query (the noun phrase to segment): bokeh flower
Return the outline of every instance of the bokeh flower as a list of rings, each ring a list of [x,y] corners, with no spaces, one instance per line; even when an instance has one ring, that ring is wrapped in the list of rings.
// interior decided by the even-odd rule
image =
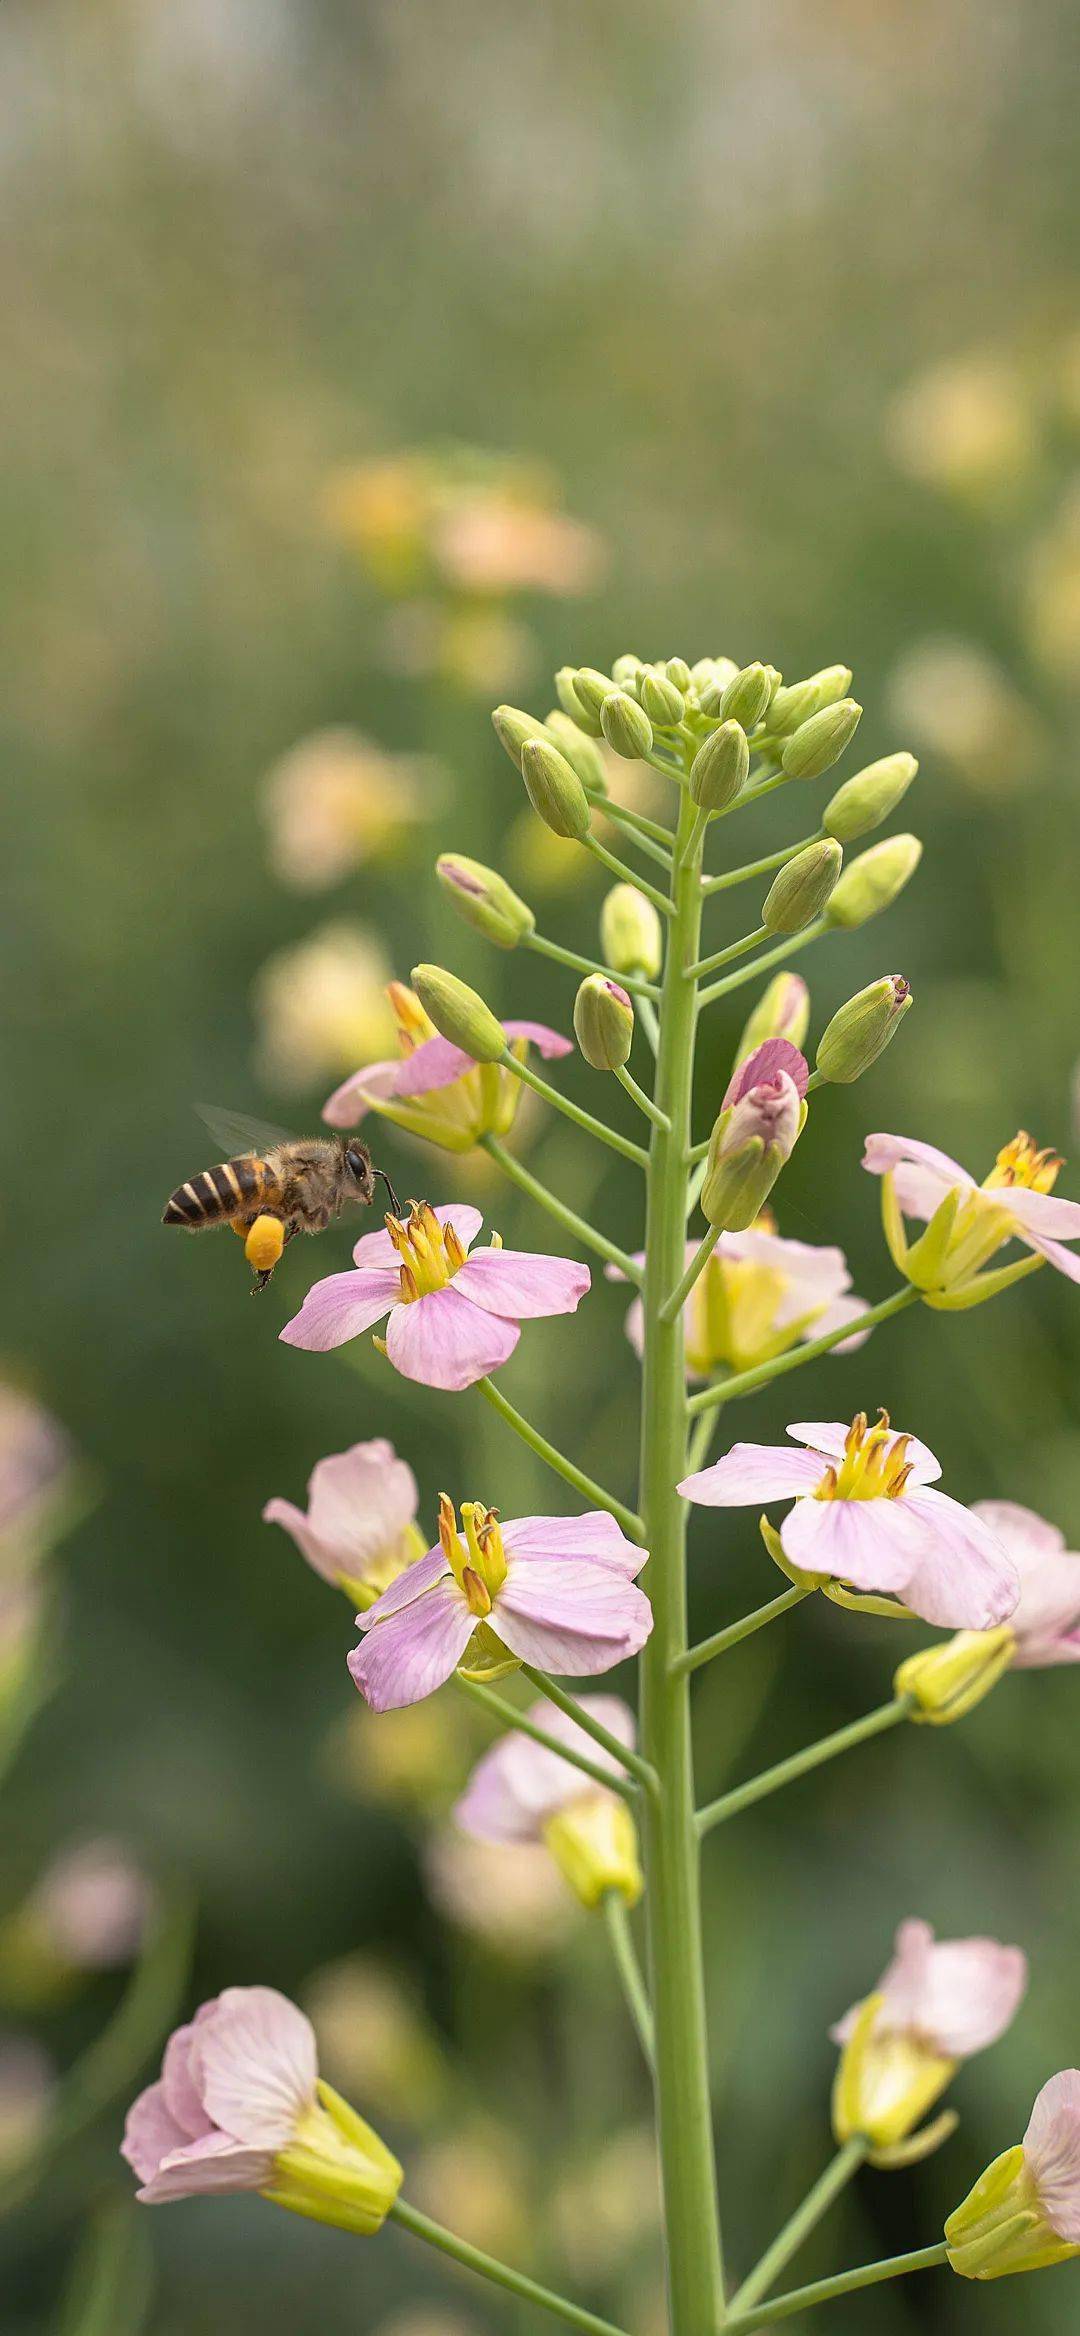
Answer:
[[[1039,1148],[1024,1130],[999,1152],[993,1169],[980,1185],[952,1157],[923,1141],[882,1133],[868,1135],[862,1166],[883,1179],[883,1218],[890,1251],[900,1270],[935,1302],[970,1304],[999,1285],[995,1276],[984,1281],[981,1272],[1004,1245],[1015,1239],[1074,1281],[1080,1281],[1080,1258],[1063,1244],[1080,1238],[1080,1203],[1057,1197],[1052,1190],[1063,1162],[1054,1151]],[[918,1244],[909,1247],[903,1228],[904,1216],[927,1222],[928,1232]]]
[[[29,1924],[40,1949],[54,1960],[81,1970],[114,1968],[131,1960],[138,1952],[154,1912],[155,1892],[146,1872],[128,1846],[118,1839],[102,1837],[68,1846],[51,1861],[21,1913],[21,1919]]]
[[[964,503],[994,508],[1029,480],[1038,453],[1034,403],[1020,369],[1006,353],[989,348],[953,355],[917,374],[897,393],[887,422],[890,450],[899,467],[908,475]]]
[[[321,730],[300,741],[273,766],[262,783],[262,804],[273,868],[283,881],[299,890],[316,891],[330,887],[372,858],[385,856],[430,815],[430,766],[413,757],[391,753],[347,726]]]
[[[415,993],[404,984],[392,982],[387,993],[396,1021],[401,1059],[375,1061],[352,1073],[329,1097],[322,1116],[337,1129],[353,1129],[371,1109],[408,1132],[457,1154],[473,1149],[486,1134],[504,1135],[515,1122],[523,1082],[499,1063],[479,1064],[438,1033]],[[559,1059],[572,1051],[571,1041],[543,1024],[510,1019],[503,1024],[508,1043],[519,1060],[526,1060],[530,1044],[536,1045],[544,1059]]]
[[[56,2073],[48,2056],[32,2038],[11,2032],[0,2034],[0,2173],[15,2167],[34,2150],[44,2134],[55,2089]]]
[[[609,1890],[616,1892],[633,1905],[643,1889],[634,1819],[623,1796],[598,1784],[554,1751],[511,1729],[482,1757],[453,1813],[463,1832],[482,1840],[509,1845],[543,1842],[582,1903],[595,1908]],[[617,1762],[568,1716],[540,1700],[525,1716],[570,1750],[585,1756],[616,1778],[624,1775]],[[580,1707],[632,1751],[637,1740],[633,1713],[621,1698],[610,1696],[582,1697]]]
[[[688,1378],[707,1379],[723,1368],[739,1373],[859,1317],[867,1302],[851,1292],[851,1279],[842,1250],[793,1240],[778,1235],[771,1214],[764,1210],[746,1232],[722,1234],[682,1309]],[[625,1332],[639,1358],[643,1351],[643,1306],[636,1296],[626,1315]],[[840,1355],[856,1350],[870,1333],[862,1332],[838,1344],[832,1351]],[[685,1262],[688,1266],[699,1248],[693,1240],[686,1245]],[[607,1267],[608,1279],[624,1279],[617,1267]],[[643,1251],[633,1261],[644,1265]]]
[[[949,2084],[960,2063],[999,2039],[1013,2020],[1027,1986],[1027,1961],[1022,1951],[985,1937],[938,1943],[929,1923],[911,1918],[897,1930],[892,1960],[873,1994],[853,2007],[830,2033],[843,2050],[834,2088],[834,2129],[840,2143],[860,2134],[880,2150],[902,2142]]]
[[[976,796],[993,799],[1009,796],[1029,784],[1032,759],[1043,751],[1044,740],[1037,716],[999,666],[974,642],[939,636],[914,645],[897,663],[890,686],[890,708],[895,718],[918,745],[948,764]]]
[[[801,1574],[841,1580],[858,1590],[896,1595],[925,1620],[949,1627],[983,1630],[1007,1620],[1017,1603],[1020,1581],[1007,1551],[985,1522],[933,1487],[941,1467],[927,1447],[909,1434],[894,1434],[884,1412],[872,1429],[862,1413],[851,1423],[794,1423],[786,1432],[804,1449],[737,1443],[717,1462],[685,1479],[678,1489],[690,1500],[705,1506],[736,1507],[795,1497],[778,1535],[785,1554]]]
[[[320,2061],[347,2092],[361,2095],[378,2113],[416,2126],[427,2124],[446,2098],[450,2079],[445,2052],[413,1994],[393,1969],[357,1954],[318,1970],[304,1988],[304,2007],[314,2027]]]
[[[263,1522],[279,1524],[289,1533],[314,1572],[345,1591],[357,1607],[366,1608],[424,1550],[423,1536],[414,1522],[419,1497],[414,1474],[386,1438],[358,1443],[317,1463],[309,1480],[307,1512],[277,1496],[263,1507]]]
[[[469,1253],[483,1220],[477,1209],[460,1203],[434,1208],[416,1203],[407,1222],[387,1217],[387,1230],[361,1237],[354,1249],[355,1270],[327,1277],[310,1289],[299,1313],[279,1334],[286,1343],[325,1352],[357,1337],[387,1315],[386,1351],[392,1364],[406,1377],[450,1391],[461,1391],[506,1361],[519,1343],[521,1320],[574,1312],[592,1282],[588,1268],[561,1257],[503,1249],[500,1244]]]
[[[273,954],[262,966],[253,985],[253,1004],[257,1030],[257,1059],[260,1073],[272,1087],[288,1090],[306,1088],[319,1079],[338,1075],[358,1060],[379,1054],[394,1037],[394,1019],[386,997],[391,968],[380,941],[360,924],[341,921],[324,924],[303,941]]]
[[[47,1534],[49,1517],[62,1495],[73,1464],[73,1450],[67,1435],[50,1413],[20,1388],[0,1380],[0,1545],[13,1562],[36,1557]]]
[[[465,1836],[452,1826],[445,1826],[431,1836],[424,1848],[424,1872],[431,1901],[446,1919],[499,1955],[529,1964],[554,1952],[566,1941],[579,1911],[544,1847],[507,1848]]]
[[[945,2224],[949,2263],[959,2275],[983,2281],[1053,2266],[1080,2254],[1080,2069],[1055,2074],[1038,2094],[1022,2144],[1010,2149],[993,2162]]]
[[[441,1496],[439,1544],[406,1571],[358,1621],[364,1638],[348,1659],[353,1680],[374,1711],[393,1709],[429,1696],[460,1667],[467,1677],[493,1676],[524,1661],[563,1676],[587,1676],[606,1671],[641,1648],[653,1625],[650,1603],[633,1583],[648,1554],[627,1539],[612,1517],[595,1511],[576,1517],[535,1517],[499,1522],[497,1513],[476,1502],[462,1504],[460,1529],[452,1502]]]

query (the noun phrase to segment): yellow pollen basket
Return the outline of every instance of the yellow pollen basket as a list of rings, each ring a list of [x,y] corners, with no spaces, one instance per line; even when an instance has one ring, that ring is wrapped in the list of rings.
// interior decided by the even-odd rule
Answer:
[[[896,1499],[902,1496],[910,1477],[912,1465],[907,1458],[910,1435],[891,1435],[888,1412],[880,1410],[874,1427],[869,1427],[866,1414],[857,1414],[846,1436],[842,1463],[828,1465],[813,1497],[819,1500],[866,1500],[878,1498]]]
[[[387,1232],[401,1260],[399,1278],[401,1302],[409,1304],[446,1286],[466,1261],[466,1253],[452,1225],[442,1225],[428,1202],[412,1202],[408,1219],[403,1221],[389,1214],[384,1219]]]
[[[1027,1131],[1020,1130],[1013,1140],[998,1152],[994,1168],[984,1180],[983,1190],[1020,1187],[1043,1193],[1051,1192],[1064,1163],[1063,1158],[1049,1147],[1040,1149]]]

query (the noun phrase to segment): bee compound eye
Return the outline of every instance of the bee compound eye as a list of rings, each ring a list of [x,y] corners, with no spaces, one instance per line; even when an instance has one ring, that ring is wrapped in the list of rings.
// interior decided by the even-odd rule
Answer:
[[[351,1146],[346,1152],[346,1164],[355,1180],[362,1183],[367,1181],[369,1171],[366,1156]]]

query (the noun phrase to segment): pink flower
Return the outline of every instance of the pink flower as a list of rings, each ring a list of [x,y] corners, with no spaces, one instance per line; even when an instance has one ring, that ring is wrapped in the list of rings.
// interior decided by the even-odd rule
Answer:
[[[1015,1238],[1074,1281],[1080,1281],[1080,1258],[1062,1244],[1080,1238],[1080,1203],[1054,1197],[1052,1189],[1063,1162],[1050,1150],[1039,1150],[1023,1130],[998,1153],[994,1169],[980,1186],[952,1157],[923,1142],[878,1132],[867,1137],[863,1166],[886,1180],[899,1210],[908,1217],[929,1221],[955,1195],[956,1212],[937,1285],[948,1288],[968,1283],[1004,1244]]]
[[[300,1312],[279,1334],[285,1342],[315,1351],[328,1351],[363,1333],[387,1314],[386,1350],[391,1363],[406,1377],[450,1391],[461,1391],[506,1361],[518,1345],[521,1320],[574,1312],[592,1282],[588,1267],[560,1257],[504,1249],[498,1244],[470,1255],[469,1248],[484,1220],[474,1207],[458,1204],[437,1208],[415,1203],[408,1221],[386,1218],[387,1230],[361,1237],[353,1251],[356,1269],[328,1277],[310,1289]]]
[[[863,1413],[847,1428],[841,1423],[795,1423],[787,1431],[806,1450],[738,1443],[715,1464],[686,1479],[678,1488],[685,1497],[707,1507],[739,1507],[796,1496],[779,1534],[785,1554],[799,1571],[841,1580],[859,1590],[895,1595],[926,1621],[952,1628],[988,1629],[1007,1619],[1017,1604],[1020,1580],[1007,1550],[985,1522],[931,1487],[941,1470],[930,1450],[908,1434],[891,1435],[887,1413],[871,1430]]]
[[[485,1134],[505,1134],[514,1123],[522,1086],[514,1074],[499,1065],[478,1065],[470,1056],[438,1034],[412,989],[395,981],[387,992],[397,1021],[401,1059],[375,1062],[354,1073],[329,1098],[322,1115],[334,1128],[353,1128],[372,1110],[412,1133],[455,1153],[472,1150]],[[545,1059],[559,1059],[572,1051],[571,1042],[548,1027],[531,1021],[511,1020],[502,1024],[508,1041],[521,1061],[532,1043]]]
[[[32,1919],[42,1927],[52,1953],[76,1968],[109,1968],[127,1961],[137,1952],[152,1912],[154,1896],[146,1877],[123,1844],[105,1837],[64,1850],[50,1865],[33,1894],[30,1906]]]
[[[1032,1511],[1012,1502],[991,1500],[972,1504],[971,1514],[981,1520],[1004,1546],[1019,1576],[1021,1595],[1008,1621],[1016,1643],[1011,1662],[1016,1667],[1043,1667],[1080,1661],[1080,1554],[1066,1549],[1062,1532]]]
[[[652,1627],[652,1607],[633,1583],[648,1554],[630,1542],[610,1516],[594,1512],[573,1518],[534,1517],[499,1523],[496,1514],[479,1503],[463,1503],[461,1533],[452,1503],[443,1495],[440,1505],[440,1543],[406,1571],[357,1621],[365,1638],[348,1659],[351,1676],[371,1707],[379,1712],[419,1701],[439,1688],[461,1664],[467,1675],[491,1675],[525,1661],[566,1677],[602,1673],[640,1650]]]
[[[543,1841],[581,1901],[592,1909],[612,1890],[634,1905],[643,1887],[634,1819],[624,1797],[598,1784],[557,1752],[511,1730],[482,1758],[453,1814],[463,1832],[488,1843],[518,1846]],[[541,1700],[527,1716],[569,1750],[583,1755],[615,1776],[623,1774],[616,1761],[570,1718]],[[634,1719],[629,1707],[616,1696],[583,1697],[581,1707],[631,1751],[637,1741]]]
[[[866,1301],[850,1293],[850,1278],[843,1252],[837,1247],[819,1247],[779,1236],[767,1211],[743,1233],[723,1233],[682,1310],[689,1379],[709,1378],[722,1367],[739,1372],[859,1317]],[[633,1301],[626,1317],[626,1334],[639,1357],[643,1351],[643,1308],[640,1296]],[[862,1345],[868,1332],[841,1342],[832,1352],[843,1355]],[[691,1240],[686,1247],[685,1262],[688,1266],[699,1245]],[[605,1268],[608,1279],[624,1279],[616,1267]],[[633,1262],[644,1265],[644,1253],[638,1253]]]
[[[875,2037],[910,2037],[952,2062],[963,2061],[997,2041],[1010,2025],[1027,1990],[1028,1966],[1023,1951],[984,1937],[938,1943],[931,1925],[914,1917],[902,1923],[896,1933],[893,1958],[874,1992],[882,1998],[874,2025]],[[844,2046],[853,2035],[863,2006],[859,2002],[830,2031],[832,2041]]]
[[[1035,2184],[1041,2210],[1054,2235],[1071,2246],[1080,2246],[1080,2070],[1067,2070],[1052,2077],[1037,2097],[1022,2145],[1027,2168]]]
[[[1080,2255],[1080,2070],[1061,2071],[1045,2085],[1036,2100],[1022,2145],[1007,2149],[984,2171],[965,2200],[945,2221],[949,2266],[961,2276],[982,2282],[1050,2267]]]
[[[781,1079],[794,1088],[799,1104],[804,1100],[809,1076],[808,1064],[800,1049],[785,1037],[771,1037],[761,1042],[735,1066],[721,1105],[721,1112],[733,1108],[758,1088],[782,1090],[776,1086]]]
[[[281,1497],[270,1500],[263,1509],[263,1521],[284,1526],[313,1570],[325,1580],[346,1590],[356,1604],[367,1605],[423,1551],[423,1539],[414,1522],[419,1498],[413,1473],[386,1439],[374,1439],[319,1461],[309,1479],[307,1512]]]

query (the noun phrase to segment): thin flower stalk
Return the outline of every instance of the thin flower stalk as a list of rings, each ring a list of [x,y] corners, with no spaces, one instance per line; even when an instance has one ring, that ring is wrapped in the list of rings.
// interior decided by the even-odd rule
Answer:
[[[456,1678],[457,1687],[477,1706],[499,1721],[503,1727],[525,1735],[533,1742],[570,1763],[597,1784],[628,1799],[634,1799],[635,1787],[552,1736],[526,1714],[519,1711],[491,1688],[478,1681],[465,1678],[459,1673]],[[578,1725],[582,1725],[580,1711],[575,1711],[574,1716]]]
[[[483,1147],[505,1175],[542,1208],[567,1232],[617,1268],[634,1284],[641,1285],[642,1270],[631,1257],[598,1228],[567,1205],[493,1135],[483,1139]]]
[[[865,2288],[922,2271],[943,2267],[947,2261],[947,2247],[942,2243],[879,2261],[815,2283],[733,2315],[723,2323],[724,2336],[751,2336],[751,2332],[812,2309],[817,2304],[833,2301]]]
[[[869,1331],[916,1301],[920,1293],[908,1287],[903,1287],[846,1324],[841,1324],[822,1336],[750,1370],[729,1376],[722,1384],[704,1389],[690,1400],[690,1415],[695,1418],[715,1405],[752,1393],[787,1372],[815,1359],[845,1341]]]
[[[504,1059],[504,1066],[574,1124],[640,1167],[647,1167],[649,1155],[643,1148],[572,1102],[525,1064],[520,1062],[508,1052]]]
[[[687,978],[700,980],[745,955],[768,937],[769,927],[761,925],[735,942],[699,961],[689,969]]]
[[[858,1747],[910,1717],[913,1709],[912,1698],[900,1696],[861,1719],[816,1742],[737,1787],[701,1809],[697,1819],[699,1833],[703,1835],[762,1799],[796,1781],[830,1760]]]
[[[687,1650],[677,1661],[674,1667],[678,1672],[692,1673],[733,1648],[797,1607],[813,1594],[812,1588],[796,1584],[767,1603]]]
[[[643,879],[641,875],[611,852],[590,833],[583,840],[594,858],[620,880],[634,885],[666,919],[670,919],[674,913],[671,900],[668,895]]]
[[[624,1065],[615,1070],[615,1077],[653,1127],[668,1129],[669,1125],[666,1115],[645,1092]]]
[[[399,2197],[387,2217],[459,2264],[587,2336],[627,2336],[617,2325],[579,2306],[457,2236]]]
[[[770,876],[801,852],[824,837],[825,829],[819,828],[806,837],[756,861],[703,878],[702,891],[706,898],[749,881],[754,881]]]
[[[644,1529],[641,1517],[621,1503],[575,1464],[526,1420],[509,1401],[490,1378],[484,1377],[476,1383],[491,1406],[533,1452],[578,1493],[582,1494],[594,1506],[605,1510],[613,1516],[630,1538],[644,1545]]]
[[[785,965],[793,954],[805,948],[832,929],[825,918],[819,916],[801,932],[787,938],[770,950],[764,952],[749,963],[724,976],[701,993],[700,1004],[704,1007],[729,994],[778,965]]]
[[[734,2318],[762,2299],[864,2162],[867,2154],[867,2143],[860,2137],[855,2137],[842,2146],[803,2201],[731,2299],[729,2309]]]
[[[581,973],[606,975],[609,969],[598,960],[571,950],[534,931],[523,938],[523,945],[561,965]],[[637,975],[621,973],[619,978],[623,986],[637,996],[654,1001],[659,1000],[660,992],[656,985]]]
[[[655,2032],[651,2008],[631,1929],[629,1912],[623,1894],[609,1890],[604,1899],[603,1910],[614,1961],[628,2009],[647,2064],[653,2070],[655,2060]]]
[[[657,1781],[656,1773],[650,1763],[624,1744],[606,1728],[574,1697],[570,1695],[548,1676],[527,1663],[522,1665],[522,1673],[548,1700],[613,1758],[649,1792],[655,1792]]]

